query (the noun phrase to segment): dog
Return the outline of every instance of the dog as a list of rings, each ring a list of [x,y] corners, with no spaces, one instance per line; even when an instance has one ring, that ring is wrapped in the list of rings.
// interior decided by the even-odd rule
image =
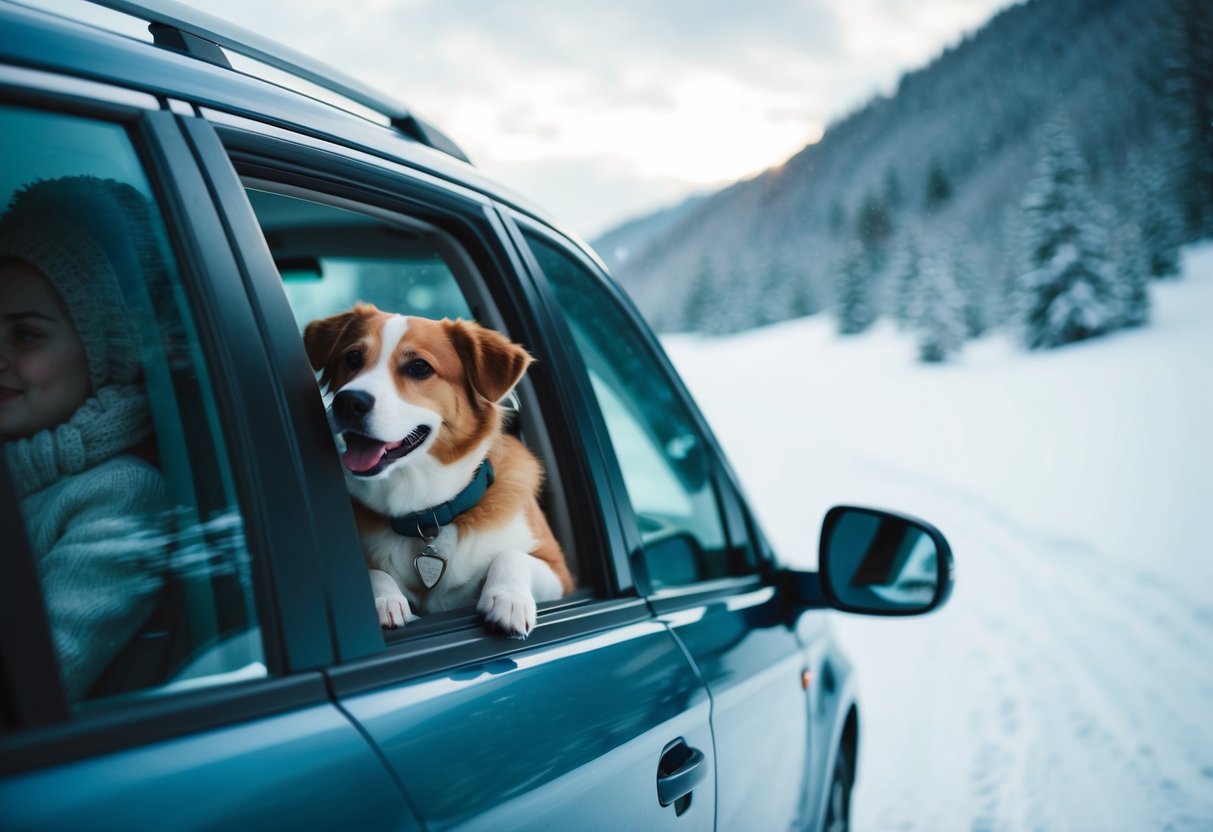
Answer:
[[[502,402],[534,360],[522,347],[476,322],[390,314],[361,302],[348,311],[307,324],[304,335],[306,352],[323,388],[334,394],[329,415],[335,433],[344,446],[342,459],[381,626],[392,630],[424,614],[474,605],[490,625],[513,637],[526,638],[536,624],[536,602],[558,599],[575,586],[564,556],[536,500],[543,476],[540,462],[519,440],[505,432]]]

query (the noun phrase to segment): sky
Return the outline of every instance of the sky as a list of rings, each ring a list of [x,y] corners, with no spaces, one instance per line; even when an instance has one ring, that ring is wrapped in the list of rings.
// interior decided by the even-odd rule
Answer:
[[[298,49],[392,95],[455,139],[482,171],[526,197],[589,240],[622,221],[779,164],[821,135],[827,125],[880,93],[891,93],[903,71],[920,67],[1012,0],[715,0],[522,0],[190,0],[189,4]]]

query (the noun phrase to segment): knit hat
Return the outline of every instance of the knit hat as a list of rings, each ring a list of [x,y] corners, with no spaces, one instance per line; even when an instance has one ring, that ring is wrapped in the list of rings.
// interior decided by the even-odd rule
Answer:
[[[72,320],[85,351],[94,392],[109,384],[129,384],[141,376],[140,344],[137,329],[123,298],[121,286],[133,283],[158,282],[166,267],[157,247],[156,230],[149,201],[132,186],[113,180],[82,176],[38,181],[16,192],[0,221],[0,256],[23,260],[44,275],[56,290]]]

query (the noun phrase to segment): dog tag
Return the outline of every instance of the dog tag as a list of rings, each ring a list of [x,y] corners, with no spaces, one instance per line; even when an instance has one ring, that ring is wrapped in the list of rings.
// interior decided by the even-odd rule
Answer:
[[[448,560],[440,554],[432,545],[427,544],[424,550],[414,558],[415,569],[426,588],[430,589],[437,585],[444,575]]]

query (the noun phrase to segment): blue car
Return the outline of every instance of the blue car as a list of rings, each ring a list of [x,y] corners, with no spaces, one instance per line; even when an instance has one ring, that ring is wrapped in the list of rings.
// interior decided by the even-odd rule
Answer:
[[[103,0],[87,22],[0,0],[0,293],[0,541],[0,829],[359,829],[846,830],[862,720],[849,663],[829,634],[830,610],[889,616],[924,614],[944,603],[953,583],[948,542],[928,523],[877,509],[838,506],[824,518],[816,573],[781,567],[711,432],[648,328],[590,249],[532,207],[480,175],[451,139],[404,107],[261,37],[174,3]],[[536,628],[523,640],[490,631],[472,608],[425,616],[397,630],[381,630],[322,391],[304,353],[302,326],[360,300],[413,315],[475,319],[521,343],[538,361],[516,390],[511,429],[545,464],[542,509],[578,580],[574,593],[539,606]],[[45,380],[32,356],[54,337],[56,315],[73,326],[84,360],[63,363],[86,404],[32,423],[18,409]],[[101,424],[121,426],[122,446],[94,454]]]

